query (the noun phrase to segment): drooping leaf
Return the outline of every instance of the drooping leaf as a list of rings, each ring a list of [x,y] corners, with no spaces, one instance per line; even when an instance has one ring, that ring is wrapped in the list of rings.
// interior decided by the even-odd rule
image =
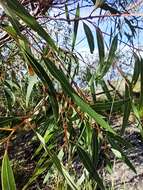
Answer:
[[[134,66],[134,70],[132,78],[132,82],[131,83],[133,87],[134,87],[134,86],[138,80],[140,74],[140,70],[141,66],[140,68],[141,64],[141,61],[138,55],[134,53],[134,57],[135,61]]]
[[[95,168],[89,155],[84,149],[79,146],[77,146],[77,150],[80,158],[82,162],[92,178],[95,179],[95,180],[99,186],[102,190],[105,190],[105,187],[104,187],[102,179],[100,178],[96,170],[95,169]]]
[[[53,122],[49,121],[49,123],[47,120],[46,125],[48,125],[48,127],[45,133],[43,138],[44,138],[46,144],[52,139],[54,135],[53,130],[54,124],[55,126],[54,120]],[[34,157],[38,155],[42,148],[42,145],[39,145],[39,146],[35,152],[33,156]]]
[[[71,24],[70,19],[69,12],[67,4],[65,4],[65,13],[67,21],[69,25]]]
[[[82,111],[87,113],[90,117],[94,118],[97,123],[103,128],[108,131],[115,133],[113,129],[111,128],[107,122],[105,122],[105,121],[100,114],[96,113],[85,101],[80,98],[72,87],[69,83],[69,82],[66,76],[62,71],[58,69],[54,63],[46,57],[46,58],[43,57],[45,63],[49,71],[55,78],[56,79],[60,82],[62,87],[66,94],[68,94],[73,100],[81,109]],[[40,78],[45,82],[45,78],[48,82],[49,78],[47,78],[47,73],[46,75],[45,71],[41,65],[27,52],[26,53],[27,57],[29,58],[29,63],[30,61],[32,65],[35,70],[35,71]],[[50,88],[49,89],[50,91]]]
[[[92,33],[89,27],[86,23],[83,22],[83,25],[86,36],[90,50],[91,53],[93,53],[94,49],[94,38]]]
[[[118,41],[118,35],[116,35],[113,39],[112,44],[111,42],[111,47],[110,47],[107,61],[108,63],[109,61],[110,65],[112,64],[115,57],[116,49],[117,51]]]
[[[50,36],[42,27],[36,20],[33,16],[31,16],[28,12],[19,2],[20,1],[14,0],[4,0],[6,1],[2,1],[3,6],[6,11],[6,13],[8,13],[13,19],[13,15],[17,16],[23,20],[29,27],[39,34],[39,36],[40,36],[55,50],[57,50],[56,46],[54,42]]]
[[[43,82],[44,84],[48,85],[48,91],[52,107],[54,113],[56,117],[57,120],[58,118],[58,113],[59,111],[58,104],[56,96],[56,92],[52,82],[50,78],[44,69],[41,64],[39,64],[37,60],[30,54],[28,52],[24,55],[26,55],[27,59],[33,68],[35,72],[38,76]]]
[[[114,141],[115,140],[109,137],[111,136],[108,136],[108,139],[111,145],[112,149],[114,149],[114,154],[116,149],[116,154],[114,155],[120,156],[120,160],[121,158],[129,167],[133,172],[137,173],[135,168],[126,155],[121,149],[119,144],[118,143]]]
[[[131,31],[131,36],[134,37],[135,37],[136,31],[135,27],[131,24],[131,20],[130,22],[127,18],[124,18],[125,22],[128,26]]]
[[[52,164],[51,160],[49,160],[45,162],[42,166],[38,167],[36,167],[32,176],[24,186],[23,186],[22,190],[27,190],[30,185],[41,175],[43,174],[43,171],[44,173],[47,169],[48,168],[52,165]]]
[[[73,39],[72,44],[72,52],[75,46],[77,35],[79,22],[78,17],[79,19],[80,13],[79,5],[78,3],[75,16],[74,27]]]
[[[140,77],[141,75],[140,84],[141,82],[140,87],[140,102],[139,100],[140,109],[142,109],[143,107],[143,60],[141,57],[140,68]]]
[[[118,35],[116,35],[113,39],[112,44],[111,42],[111,47],[110,47],[108,56],[107,61],[104,61],[104,64],[101,65],[100,70],[100,79],[102,79],[106,74],[108,72],[112,65],[116,55],[115,54],[117,49],[118,41]],[[97,74],[98,76],[98,73]]]
[[[100,144],[97,130],[94,128],[93,127],[92,134],[91,148],[92,154],[92,160],[95,170],[96,168],[99,160],[99,156]]]
[[[123,135],[125,131],[126,126],[127,128],[129,116],[131,111],[131,101],[128,102],[127,101],[124,105],[124,113],[122,125],[121,131],[121,135]],[[125,88],[125,99],[127,98],[131,98],[129,99],[132,100],[131,89],[130,84],[129,87],[126,83]]]
[[[10,110],[11,110],[13,106],[15,103],[15,96],[11,89],[6,86],[5,85],[4,90],[6,99],[9,111]]]
[[[38,133],[36,132],[37,135],[39,139],[43,146],[43,147],[48,154],[58,170],[64,177],[66,180],[69,186],[74,190],[78,190],[78,188],[74,181],[73,181],[71,177],[63,166],[56,154],[48,149],[45,143],[45,141],[43,137]]]
[[[88,115],[96,120],[96,122],[100,124],[102,128],[103,127],[106,130],[108,130],[114,133],[113,129],[109,126],[107,122],[105,122],[101,115],[96,113],[87,103],[80,98],[72,87],[69,83],[65,75],[64,74],[64,73],[57,69],[57,67],[47,58],[45,59],[44,60],[46,65],[51,74],[61,83],[62,87],[65,92],[66,93],[71,97],[76,104],[80,107],[82,111],[88,113]]]
[[[76,103],[81,109],[82,111],[88,113],[88,114],[91,118],[95,119],[95,120],[103,129],[112,132],[110,133],[115,133],[115,132],[107,122],[103,119],[101,115],[97,113],[85,102],[78,96],[76,95],[74,95],[74,99]]]
[[[101,31],[98,27],[96,30],[97,45],[98,47],[99,61],[101,65],[101,67],[102,67],[104,63],[105,55],[104,45],[103,36]]]
[[[4,31],[6,31],[9,35],[10,36],[17,41],[17,34],[14,28],[12,27],[14,26],[9,26],[7,25],[2,27]]]
[[[132,146],[130,142],[124,139],[119,135],[108,132],[107,131],[107,136],[109,136],[111,140],[112,138],[116,143],[120,144],[125,147],[127,148],[131,148]]]

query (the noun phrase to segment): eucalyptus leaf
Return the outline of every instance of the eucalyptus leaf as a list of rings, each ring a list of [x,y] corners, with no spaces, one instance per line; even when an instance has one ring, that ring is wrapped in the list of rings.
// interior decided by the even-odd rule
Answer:
[[[75,18],[74,25],[74,31],[73,35],[72,48],[72,52],[75,46],[77,35],[79,22],[78,17],[79,19],[80,13],[79,5],[78,3],[76,10]]]
[[[94,37],[91,31],[91,30],[87,24],[83,22],[83,25],[86,36],[90,50],[91,53],[93,53],[95,47],[94,42]]]

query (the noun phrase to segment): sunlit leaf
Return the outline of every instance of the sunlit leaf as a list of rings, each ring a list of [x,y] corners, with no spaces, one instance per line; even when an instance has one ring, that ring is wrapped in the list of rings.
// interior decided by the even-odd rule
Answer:
[[[113,148],[111,148],[112,152],[114,153],[116,157],[121,159],[122,158],[122,154],[117,150]]]
[[[33,75],[35,76],[29,76],[29,83],[27,88],[26,99],[26,107],[28,107],[30,97],[32,90],[34,86],[37,82],[38,80],[37,79],[37,75]]]
[[[7,14],[7,11],[12,18],[14,14],[15,15],[22,19],[29,27],[39,34],[42,38],[46,40],[49,45],[54,49],[57,50],[56,46],[54,42],[50,36],[42,27],[36,20],[33,16],[31,16],[25,8],[16,0],[5,0],[4,5],[5,6],[3,6],[6,11]]]
[[[2,186],[2,190],[16,190],[15,180],[14,177],[12,169],[10,163],[7,152],[6,150],[2,161],[1,177]]]

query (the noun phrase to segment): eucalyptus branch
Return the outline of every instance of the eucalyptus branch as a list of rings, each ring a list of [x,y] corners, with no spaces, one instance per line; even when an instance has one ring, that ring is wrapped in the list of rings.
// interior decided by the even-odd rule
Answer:
[[[44,16],[40,16],[37,18],[45,18],[56,21],[68,21],[72,22],[86,20],[90,20],[94,19],[105,18],[110,17],[108,18],[113,17],[133,17],[131,16],[143,17],[143,13],[123,13],[119,14],[112,14],[96,15],[93,16],[91,15],[84,17],[78,17],[69,19],[62,17],[56,18],[58,17]]]

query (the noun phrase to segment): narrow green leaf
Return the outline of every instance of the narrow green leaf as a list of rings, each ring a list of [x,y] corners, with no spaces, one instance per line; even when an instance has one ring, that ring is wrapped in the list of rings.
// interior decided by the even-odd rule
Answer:
[[[124,104],[124,113],[122,126],[121,131],[121,135],[123,135],[125,131],[126,126],[128,125],[128,121],[131,110],[131,101],[127,102]],[[129,85],[125,85],[125,100],[126,98],[130,98],[130,100],[132,100],[131,89],[130,85],[128,86]]]
[[[131,35],[129,36],[135,37],[136,31],[135,27],[133,27],[135,26],[131,24],[131,20],[130,22],[127,18],[124,18],[125,22],[128,26],[131,31]]]
[[[140,72],[140,67],[141,61],[138,55],[134,53],[134,57],[135,61],[134,66],[134,70],[132,78],[132,83],[131,81],[133,88],[134,86],[138,80]]]
[[[132,109],[135,116],[138,121],[138,126],[137,127],[139,128],[141,136],[142,136],[142,140],[143,138],[143,129],[141,120],[138,108],[137,109],[137,105],[136,107],[134,103],[132,103]]]
[[[9,36],[10,36],[14,39],[17,40],[17,34],[14,28],[12,27],[14,26],[3,26],[2,29],[7,32]]]
[[[4,127],[10,124],[11,122],[16,121],[16,122],[21,120],[20,119],[19,117],[14,117],[10,116],[8,117],[0,117],[0,127]]]
[[[53,138],[54,134],[53,129],[54,123],[48,123],[48,120],[46,123],[46,126],[48,126],[46,131],[44,135],[45,144],[46,143],[47,143]],[[42,148],[42,145],[39,145],[39,146],[35,152],[33,156],[34,157],[38,155]]]
[[[121,159],[122,158],[122,154],[117,150],[113,148],[111,148],[112,152],[114,153],[117,158]]]
[[[134,173],[137,174],[137,172],[134,166],[128,158],[122,151],[118,149],[121,153],[122,154],[122,158],[123,160]]]
[[[13,19],[13,15],[15,15],[22,19],[29,27],[39,34],[39,36],[40,36],[55,50],[57,50],[57,48],[54,42],[50,36],[42,27],[36,20],[33,16],[31,16],[25,8],[20,4],[18,0],[5,0],[4,2],[4,6],[3,6],[6,11],[6,13],[8,12]]]
[[[102,179],[100,178],[96,170],[95,169],[93,164],[89,155],[84,149],[79,146],[77,146],[77,149],[79,156],[85,167],[91,176],[93,178],[94,178],[97,183],[102,190],[105,190],[105,187],[104,187]]]
[[[112,97],[107,86],[105,81],[104,80],[100,80],[99,83],[101,84],[103,91],[104,91],[106,96],[109,101],[112,101]]]
[[[140,68],[140,77],[141,75],[140,84],[141,82],[140,87],[140,101],[139,102],[140,108],[143,108],[143,60],[141,57]]]
[[[96,102],[96,94],[95,85],[93,81],[90,85],[90,89],[92,98],[94,105]]]
[[[71,189],[76,190],[80,189],[79,188],[75,183],[72,178],[64,167],[62,168],[63,174],[68,184],[71,188]]]
[[[46,161],[42,166],[39,167],[41,168],[37,167],[36,167],[34,172],[32,176],[24,186],[22,189],[23,190],[27,190],[28,189],[28,185],[29,187],[40,175],[44,173],[47,169],[48,168],[52,165],[51,162],[52,164],[51,160]]]
[[[107,122],[105,122],[101,115],[97,113],[91,108],[89,104],[88,104],[80,98],[72,87],[69,83],[65,75],[64,74],[64,73],[57,69],[56,65],[51,62],[48,58],[44,58],[45,63],[47,67],[50,72],[61,84],[65,93],[69,95],[73,100],[81,109],[84,112],[88,113],[88,115],[95,119],[96,122],[102,126],[105,130],[109,130],[111,132],[115,133],[113,129],[111,128]]]
[[[117,151],[119,151],[121,155],[120,155],[122,160],[128,165],[130,169],[136,173],[137,173],[135,168],[128,158],[121,149],[120,147],[121,146],[117,144],[114,140],[115,139],[113,139],[108,136],[109,143],[111,144],[112,149],[115,149],[117,154]],[[119,152],[118,155],[119,157]],[[115,151],[114,152],[115,154]]]
[[[83,25],[86,36],[90,50],[91,53],[93,53],[94,49],[95,45],[94,47],[94,38],[92,33],[88,25],[87,24],[83,22]]]
[[[95,119],[95,120],[101,127],[110,132],[115,133],[113,129],[111,128],[107,122],[105,122],[101,115],[97,113],[91,108],[89,104],[82,100],[82,98],[80,98],[72,87],[69,83],[68,79],[67,78],[63,72],[57,68],[55,64],[50,60],[47,58],[45,58],[43,57],[45,63],[47,67],[47,68],[52,75],[61,83],[62,87],[66,94],[68,94],[73,100],[81,109],[84,112],[88,113],[89,116]],[[37,73],[40,78],[45,81],[45,79],[49,80],[49,77],[48,79],[45,71],[41,65],[27,52],[26,53],[27,57],[29,58],[29,62],[31,62],[31,64]],[[49,89],[50,91],[50,88]]]
[[[38,133],[36,132],[37,135],[39,139],[43,146],[43,147],[48,154],[55,165],[60,173],[64,176],[69,186],[74,190],[78,190],[78,188],[74,182],[73,181],[71,177],[65,169],[59,159],[55,153],[49,150],[46,146],[44,138]]]
[[[12,169],[10,163],[7,153],[7,152],[6,150],[2,161],[1,177],[2,186],[2,190],[16,190],[16,186],[14,177]]]
[[[65,12],[66,18],[68,22],[69,26],[71,24],[70,21],[70,19],[68,7],[67,2],[65,5]]]
[[[96,169],[99,159],[99,154],[100,144],[98,136],[98,133],[96,129],[94,128],[93,127],[92,134],[92,140],[91,145],[92,157],[92,161],[95,169]]]
[[[10,111],[15,103],[15,96],[11,89],[6,86],[4,88],[5,95],[7,102],[8,108]]]
[[[82,148],[79,146],[77,146],[77,151],[80,157],[80,158],[88,172],[91,174],[93,174],[94,173],[94,169],[91,159],[90,155]]]
[[[78,28],[79,22],[78,17],[79,19],[80,14],[79,3],[78,3],[75,16],[74,27],[73,39],[72,44],[72,52],[75,46],[77,35]]]
[[[99,61],[101,65],[101,67],[102,67],[104,63],[105,55],[104,45],[103,36],[101,30],[98,28],[96,28],[96,35],[98,48],[99,60]]]
[[[26,107],[28,107],[30,96],[32,92],[32,90],[34,86],[38,80],[37,79],[37,75],[32,75],[34,76],[29,76],[29,83],[27,88],[26,99]]]
[[[106,132],[107,136],[111,137],[109,138],[112,139],[119,144],[120,144],[127,148],[131,148],[132,147],[131,143],[120,136],[119,135],[108,132],[107,133]]]
[[[107,61],[106,62],[105,60],[103,65],[101,65],[100,70],[100,78],[103,78],[105,75],[109,70],[112,65],[115,58],[115,53],[117,49],[118,41],[118,35],[116,35],[113,40],[111,44],[111,46],[109,52]]]
[[[94,110],[98,112],[99,111],[106,111],[111,109],[112,106],[112,110],[115,111],[120,111],[126,103],[130,101],[130,100],[129,98],[124,100],[120,99],[122,100],[110,101],[104,101],[106,102],[100,101],[96,101],[96,102],[95,106],[94,104],[90,106],[94,109]]]
[[[112,64],[115,57],[115,53],[117,49],[118,43],[118,35],[116,35],[113,39],[112,43],[111,44],[111,45],[108,56],[107,62],[111,63],[109,64],[111,65]]]
[[[48,75],[44,69],[41,64],[39,64],[37,60],[30,54],[27,51],[26,54],[25,54],[27,58],[27,59],[31,65],[35,72],[38,76],[43,82],[45,85],[46,83],[48,87],[48,91],[52,107],[54,113],[56,117],[56,119],[58,119],[59,109],[57,100],[56,96],[56,92],[52,82]]]
[[[79,107],[80,107],[82,111],[88,113],[88,115],[95,119],[96,122],[104,129],[111,132],[111,133],[115,133],[115,132],[110,126],[102,117],[101,115],[97,113],[85,102],[81,99],[78,95],[74,94],[74,100]]]

